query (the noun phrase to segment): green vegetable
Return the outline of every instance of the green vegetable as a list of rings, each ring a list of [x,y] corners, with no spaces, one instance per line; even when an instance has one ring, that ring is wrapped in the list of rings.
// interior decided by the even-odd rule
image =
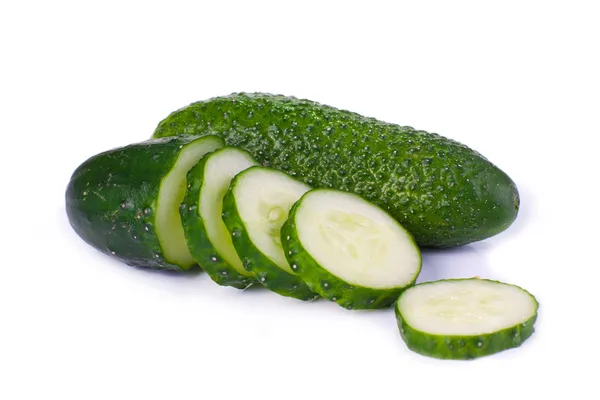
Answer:
[[[215,136],[185,136],[151,140],[115,149],[93,156],[78,167],[73,174],[66,190],[66,209],[70,224],[78,235],[90,245],[104,253],[116,257],[133,266],[172,270],[187,270],[196,264],[188,251],[179,214],[179,206],[185,193],[185,176],[188,171],[203,155],[224,146],[223,140]]]
[[[288,264],[281,245],[280,230],[287,217],[290,208],[310,187],[292,178],[283,172],[269,168],[254,166],[240,173],[234,178],[223,202],[223,220],[231,235],[234,246],[246,270],[250,271],[259,282],[269,289],[281,295],[309,301],[317,297],[295,273]]]
[[[188,188],[180,210],[188,246],[192,255],[205,272],[217,283],[224,286],[232,286],[240,289],[244,289],[256,282],[251,273],[245,270],[240,259],[233,246],[231,236],[222,220],[222,208],[223,198],[234,176],[240,172],[256,164],[248,153],[231,147],[226,147],[210,154],[203,158],[187,175]]]
[[[154,133],[155,138],[184,134],[212,134],[222,136],[227,144],[247,150],[260,164],[280,169],[314,187],[335,188],[356,193],[387,211],[412,233],[419,245],[437,247],[458,246],[490,237],[508,228],[518,215],[519,195],[514,182],[502,171],[478,153],[461,144],[435,134],[387,123],[306,100],[274,95],[257,93],[253,94],[235,94],[194,103],[173,113],[161,122]]]
[[[537,315],[538,303],[532,295],[520,287],[490,280],[480,279],[452,279],[420,284],[406,290],[399,298],[395,308],[399,330],[408,347],[415,352],[428,356],[446,359],[471,359],[488,355],[519,346],[533,334]]]
[[[313,189],[304,195],[293,207],[288,218],[281,231],[281,238],[286,257],[293,270],[304,280],[310,289],[322,296],[348,309],[363,309],[387,307],[394,303],[403,290],[414,283],[421,269],[421,256],[412,236],[394,219],[382,210],[354,194],[331,189]]]

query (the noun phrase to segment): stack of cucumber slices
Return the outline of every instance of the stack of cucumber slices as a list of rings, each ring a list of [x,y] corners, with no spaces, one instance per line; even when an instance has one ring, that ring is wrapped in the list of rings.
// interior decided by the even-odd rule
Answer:
[[[304,137],[290,143],[285,134],[278,138],[277,132],[296,126],[289,118],[313,119],[313,127],[326,122],[335,128],[331,115],[338,116],[343,127],[363,117],[306,101],[296,104],[296,100],[272,96],[269,113],[265,111],[265,95],[257,97],[257,110],[264,118],[250,127],[222,128],[213,120],[208,128],[199,123],[202,114],[181,129],[181,134],[164,135],[164,125],[181,127],[177,112],[159,124],[159,137],[95,155],[76,168],[66,190],[66,209],[71,226],[82,239],[95,248],[132,266],[183,272],[200,266],[216,284],[242,289],[258,284],[280,295],[307,301],[324,298],[350,310],[394,307],[400,335],[412,351],[428,356],[447,359],[472,359],[519,346],[533,334],[539,304],[532,295],[520,287],[486,279],[454,279],[416,284],[422,264],[419,246],[447,247],[485,238],[479,233],[465,232],[467,223],[433,204],[431,199],[412,192],[417,184],[435,186],[446,203],[444,183],[451,189],[456,183],[448,176],[434,183],[436,176],[449,170],[410,152],[397,167],[381,164],[381,153],[367,158],[356,140],[345,140],[357,133],[331,130],[323,137],[308,129]],[[494,210],[511,202],[515,216],[507,212],[486,231],[488,237],[507,228],[517,215],[518,195],[512,181],[498,173],[491,188],[490,175],[496,167],[479,159],[479,153],[473,152],[471,165],[480,169],[467,171],[469,185],[480,185],[477,198],[466,199],[476,205],[495,197]],[[377,139],[390,150],[404,145],[397,139],[375,134],[391,125],[365,118],[359,125],[365,137]],[[430,144],[438,154],[452,153],[455,142],[440,151],[439,136],[414,130],[415,142]],[[346,166],[318,158],[330,153],[320,151],[336,143],[339,153],[356,154]],[[268,146],[275,148],[279,158],[288,159],[288,152],[296,152],[301,163],[282,164],[265,158]],[[386,188],[372,189],[380,184],[369,179],[361,183],[361,169],[376,170]],[[432,233],[409,228],[420,218],[430,231],[436,222],[447,228]],[[300,111],[314,110],[313,115],[295,113],[294,103]],[[417,182],[424,170],[430,179]],[[483,213],[487,221],[501,216]],[[481,230],[480,221],[471,221],[475,229]],[[216,100],[224,114],[222,98]],[[494,191],[490,198],[482,189]],[[231,113],[237,112],[233,101]]]

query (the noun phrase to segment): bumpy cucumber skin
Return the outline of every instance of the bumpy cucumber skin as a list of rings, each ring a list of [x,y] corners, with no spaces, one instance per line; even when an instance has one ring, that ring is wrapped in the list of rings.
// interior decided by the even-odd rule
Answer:
[[[535,332],[534,326],[537,316],[538,303],[532,295],[527,292],[536,303],[536,311],[532,317],[523,323],[492,333],[475,336],[460,336],[456,335],[448,336],[428,334],[413,328],[403,319],[399,309],[400,296],[394,308],[398,327],[401,336],[410,350],[422,355],[440,359],[469,360],[493,354],[513,348],[517,348]],[[434,283],[440,281],[421,283],[423,284]],[[466,279],[447,279],[450,281]]]
[[[205,157],[187,173],[187,183],[188,185],[185,197],[180,207],[180,211],[188,247],[192,256],[213,281],[222,286],[230,286],[239,289],[245,289],[257,282],[253,276],[245,276],[241,274],[221,257],[212,244],[207,234],[204,221],[199,212],[199,203],[200,193],[203,182],[204,173],[207,157]]]
[[[309,289],[307,285],[302,281],[300,277],[290,274],[280,268],[257,248],[253,243],[248,234],[245,226],[238,213],[233,189],[239,176],[239,174],[233,181],[223,201],[223,213],[222,217],[228,230],[232,235],[232,240],[235,248],[242,261],[244,268],[253,274],[257,281],[270,290],[281,295],[307,301],[316,299],[318,295]]]
[[[515,183],[502,171],[478,153],[459,143],[436,134],[384,122],[310,101],[277,95],[258,93],[235,93],[230,95],[197,102],[172,113],[157,126],[153,137],[162,137],[182,134],[214,134],[223,137],[227,144],[247,150],[261,164],[282,170],[314,187],[336,188],[356,193],[386,210],[413,234],[418,244],[427,247],[453,247],[488,238],[505,230],[516,219],[519,206],[519,195]]]
[[[157,201],[161,181],[177,160],[181,147],[197,139],[199,136],[183,136],[160,139],[154,139],[97,154],[84,162],[74,171],[66,191],[66,210],[69,221],[75,232],[88,244],[107,255],[117,258],[131,266],[163,270],[183,271],[184,267],[166,261],[155,230],[155,221]]]
[[[324,298],[334,302],[347,309],[377,309],[390,307],[404,290],[414,285],[421,268],[421,263],[413,281],[409,284],[401,288],[379,289],[368,288],[350,284],[323,268],[303,247],[297,233],[295,220],[296,212],[301,203],[300,199],[291,209],[288,217],[281,230],[281,239],[285,254],[291,267],[304,281],[309,288]]]

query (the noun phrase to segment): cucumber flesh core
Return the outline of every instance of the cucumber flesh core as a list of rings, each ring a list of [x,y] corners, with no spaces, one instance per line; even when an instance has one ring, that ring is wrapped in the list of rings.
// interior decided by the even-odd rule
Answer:
[[[432,335],[455,336],[475,336],[493,333],[511,327],[524,323],[534,316],[537,310],[537,302],[529,293],[516,286],[480,279],[467,279],[463,280],[449,280],[418,285],[405,291],[398,302],[398,310],[406,323],[413,329]]]
[[[421,266],[420,254],[411,235],[402,228],[398,222],[379,208],[357,196],[349,193],[331,190],[315,190],[305,195],[296,213],[295,219],[298,236],[304,248],[317,263],[334,275],[351,284],[378,289],[394,288],[407,286],[415,280]]]
[[[259,250],[279,267],[287,272],[295,275],[288,263],[282,247],[280,233],[281,228],[288,216],[289,211],[294,203],[311,188],[281,172],[259,168],[254,168],[244,173],[243,179],[239,179],[234,188],[234,193],[239,214],[246,227],[250,239]]]
[[[244,269],[241,261],[233,245],[231,236],[221,217],[224,197],[234,176],[238,173],[257,164],[248,153],[231,148],[221,150],[206,161],[200,198],[200,214],[204,221],[208,237],[215,248],[224,259],[241,274],[245,276],[252,276],[252,274]]]
[[[223,141],[215,137],[203,137],[183,147],[176,162],[172,168],[162,180],[158,196],[155,222],[157,235],[166,260],[184,268],[189,268],[196,264],[188,249],[179,211],[179,206],[184,197],[186,188],[186,173],[206,154],[224,146]]]

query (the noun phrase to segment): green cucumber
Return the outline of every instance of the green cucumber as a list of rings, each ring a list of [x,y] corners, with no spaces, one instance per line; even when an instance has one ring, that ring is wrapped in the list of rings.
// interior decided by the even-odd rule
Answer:
[[[332,189],[313,189],[305,194],[293,207],[281,231],[281,239],[284,251],[292,270],[299,275],[314,292],[348,309],[368,309],[388,307],[394,303],[402,291],[414,284],[421,268],[421,256],[412,236],[399,223],[383,210],[354,194]]]
[[[439,247],[457,246],[488,238],[501,232],[510,226],[517,216],[519,204],[519,195],[515,183],[501,170],[477,152],[457,142],[432,133],[387,123],[311,101],[282,96],[259,93],[249,94],[240,93],[197,102],[174,112],[158,124],[153,137],[163,137],[184,134],[212,134],[222,136],[227,144],[247,150],[260,164],[282,170],[314,187],[334,188],[356,193],[387,211],[412,233],[420,246]]]
[[[222,210],[223,198],[229,187],[233,177],[242,171],[257,164],[246,151],[230,147],[225,147],[206,156],[194,167],[187,174],[188,189],[180,209],[181,216],[190,253],[202,268],[217,284],[224,286],[230,286],[240,289],[246,288],[256,282],[251,273],[245,270],[240,259],[233,246],[231,236],[222,220]]]
[[[88,159],[75,170],[66,189],[66,210],[70,224],[78,235],[87,243],[101,252],[115,257],[132,266],[171,270],[188,270],[196,264],[187,247],[178,207],[185,193],[185,178],[188,171],[204,155],[224,146],[223,140],[215,136],[183,136],[160,139],[155,139],[103,152]]]
[[[419,284],[403,292],[397,301],[395,309],[400,334],[410,349],[420,354],[441,359],[473,359],[518,347],[534,333],[534,324],[537,317],[538,303],[532,295],[520,287],[496,281],[476,278],[470,279],[450,279]]]
[[[246,270],[250,271],[259,282],[269,289],[281,295],[304,300],[311,300],[317,297],[294,272],[289,265],[284,254],[280,238],[280,228],[287,218],[290,208],[310,187],[275,169],[255,166],[247,169],[235,176],[223,202],[223,220],[231,235],[234,246]]]

